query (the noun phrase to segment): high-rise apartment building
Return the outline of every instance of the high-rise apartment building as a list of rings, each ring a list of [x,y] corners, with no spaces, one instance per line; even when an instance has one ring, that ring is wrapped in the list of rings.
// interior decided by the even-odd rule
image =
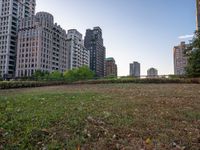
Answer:
[[[196,30],[200,30],[200,0],[196,0]]]
[[[90,52],[90,69],[95,72],[97,77],[104,77],[105,73],[105,51],[106,51],[103,43],[102,32],[101,28],[99,27],[94,27],[93,30],[89,29],[86,30],[86,35],[84,40],[84,44],[87,50],[88,49]]]
[[[17,36],[19,21],[23,18],[32,16],[35,12],[35,6],[36,4],[35,0],[0,0],[0,77],[7,78],[11,78],[14,76],[15,70],[16,59],[17,41]]]
[[[57,70],[63,72],[68,69],[69,52],[67,49],[67,35],[65,30],[63,30],[58,24],[54,23],[54,19],[52,15],[48,13],[44,12],[39,12],[34,16],[25,18],[20,21],[19,26],[18,41],[17,54],[16,73],[16,77],[30,76],[37,70],[52,72],[52,71]]]
[[[140,77],[140,63],[136,62],[134,62],[130,64],[130,76],[136,77]]]
[[[90,55],[89,50],[85,48],[83,39],[82,38],[82,34],[75,29],[70,29],[72,30],[68,30],[67,37],[67,45],[69,53],[69,67],[70,69],[77,68],[81,67],[86,65],[87,66],[89,67],[89,63]]]
[[[154,68],[151,68],[147,70],[147,77],[150,78],[157,78],[158,76],[158,70]]]
[[[184,52],[188,45],[184,42],[181,42],[180,45],[176,46],[173,48],[174,56],[174,74],[177,75],[184,75],[185,73],[185,68],[187,65],[188,59],[186,55],[185,56]]]
[[[105,70],[105,76],[113,76],[117,77],[117,66],[115,62],[115,59],[111,57],[112,58],[106,58],[105,65],[106,70],[105,68],[106,72]]]

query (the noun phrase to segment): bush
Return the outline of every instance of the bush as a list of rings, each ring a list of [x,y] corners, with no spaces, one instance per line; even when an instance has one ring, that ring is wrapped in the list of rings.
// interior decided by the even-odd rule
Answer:
[[[185,75],[169,75],[169,79],[176,79],[187,78],[187,76]]]
[[[48,80],[55,81],[59,81],[63,80],[63,74],[61,72],[57,71],[54,71],[48,75],[47,74],[45,79]]]
[[[148,84],[152,83],[153,84],[157,84],[174,83],[179,83],[194,84],[198,84],[200,83],[200,79],[196,78],[195,80],[195,78],[189,79],[190,78],[186,79],[179,79],[181,78],[173,79],[167,79],[161,78],[151,79],[145,78],[147,79],[143,79],[125,78],[127,79],[121,78],[123,79],[108,79],[92,80],[84,81],[74,82],[77,84],[101,84],[118,83],[129,83]]]
[[[53,81],[49,82],[41,81],[3,81],[1,82],[0,83],[0,89],[6,89],[19,88],[23,88],[34,87],[49,86],[56,85],[67,84],[66,82],[60,81]]]
[[[93,79],[94,77],[94,72],[93,72],[86,66],[85,66],[78,68],[74,69],[64,72],[64,73],[63,75],[65,80],[69,82],[79,81],[84,80]]]
[[[90,80],[85,80],[73,82],[73,84],[103,84],[120,83],[128,83],[145,84],[151,84],[149,83],[156,84],[175,83],[178,84],[176,83],[195,84],[200,84],[200,79],[196,78],[180,79],[163,79],[159,78],[161,79],[108,79]],[[0,84],[0,89],[4,89],[19,88],[37,87],[46,86],[60,85],[69,84],[69,82],[67,81],[63,82],[65,81],[1,81]]]
[[[113,75],[109,75],[109,76],[104,77],[104,79],[117,79],[117,76]]]

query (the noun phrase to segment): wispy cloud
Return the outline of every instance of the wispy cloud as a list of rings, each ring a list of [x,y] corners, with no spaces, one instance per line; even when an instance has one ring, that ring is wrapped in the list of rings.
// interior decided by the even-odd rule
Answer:
[[[192,35],[184,35],[177,37],[180,39],[186,39],[191,38],[195,35],[190,34]]]

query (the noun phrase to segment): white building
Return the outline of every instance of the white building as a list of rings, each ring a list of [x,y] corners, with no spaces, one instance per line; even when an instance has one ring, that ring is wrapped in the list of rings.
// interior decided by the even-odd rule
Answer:
[[[34,15],[35,11],[35,7],[36,3],[35,0],[0,0],[0,77],[8,78],[12,78],[14,76],[16,59],[17,39],[18,26],[18,22],[20,19]]]
[[[158,70],[154,68],[151,68],[147,70],[147,77],[150,78],[157,78],[158,76]]]
[[[37,70],[52,72],[52,71],[57,70],[63,72],[68,69],[69,52],[67,49],[67,36],[66,31],[56,24],[54,24],[54,19],[52,15],[48,13],[44,12],[39,12],[34,16],[22,19],[19,25],[18,41],[17,54],[16,73],[16,77],[30,76]]]
[[[84,46],[84,42],[82,38],[82,34],[75,29],[70,29],[72,30],[68,30],[67,39],[67,46],[69,50],[69,67],[70,69],[77,68],[78,68],[85,65],[88,66],[90,61],[89,62],[90,55],[89,50],[87,50]]]

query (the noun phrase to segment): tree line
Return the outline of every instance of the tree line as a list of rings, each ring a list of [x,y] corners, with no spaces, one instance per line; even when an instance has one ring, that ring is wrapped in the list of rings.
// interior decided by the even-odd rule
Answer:
[[[83,80],[93,79],[95,77],[95,73],[88,68],[87,66],[82,66],[84,67],[76,68],[75,68],[71,70],[66,71],[63,73],[62,73],[58,71],[54,71],[50,73],[51,72],[45,71],[37,70],[32,76],[31,78],[38,81],[44,80],[47,81],[63,81],[72,82],[76,81]]]

